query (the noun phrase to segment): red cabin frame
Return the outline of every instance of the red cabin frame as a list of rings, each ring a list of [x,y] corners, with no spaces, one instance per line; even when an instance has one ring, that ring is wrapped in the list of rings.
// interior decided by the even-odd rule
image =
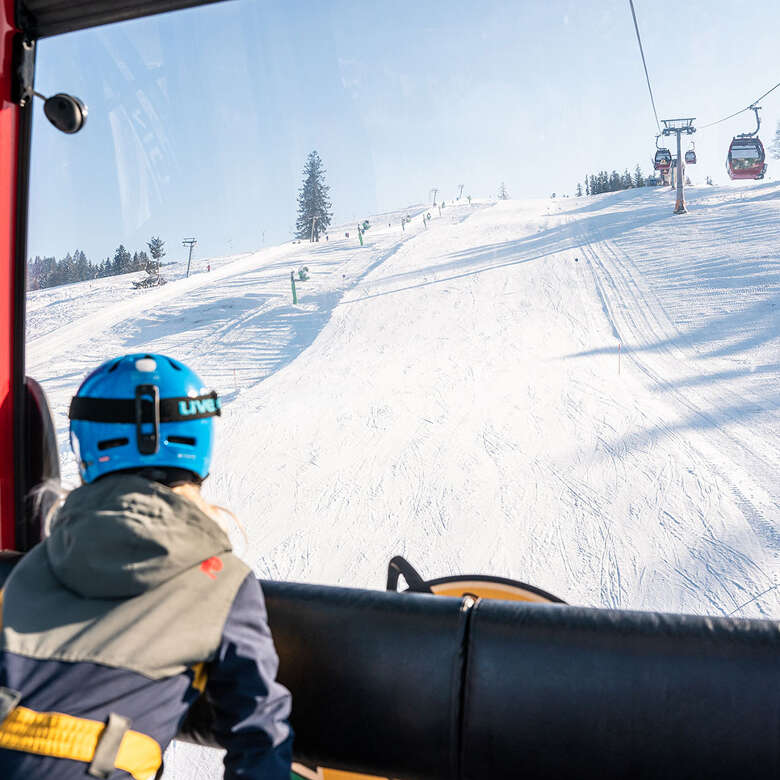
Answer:
[[[24,320],[24,279],[19,277],[17,252],[19,221],[19,159],[22,110],[14,100],[13,68],[14,52],[21,34],[15,25],[14,0],[0,0],[0,135],[3,142],[0,146],[0,548],[14,550],[16,543],[15,523],[18,496],[17,471],[14,467],[18,451],[15,446],[19,435],[17,428],[21,410],[20,368],[23,377],[23,365],[18,365],[19,359],[23,360],[23,347],[17,344],[16,335]],[[18,310],[20,296],[22,309]],[[17,292],[21,288],[21,297]]]

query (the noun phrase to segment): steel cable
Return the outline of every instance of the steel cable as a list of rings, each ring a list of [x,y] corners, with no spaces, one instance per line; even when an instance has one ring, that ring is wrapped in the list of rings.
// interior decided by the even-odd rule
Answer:
[[[721,119],[715,121],[701,126],[696,129],[702,130],[713,126],[739,115],[740,114],[750,110],[765,97],[768,95],[780,86],[780,81],[778,83],[746,107]]]
[[[660,134],[661,130],[649,76],[644,53],[636,16],[634,6],[633,0],[629,0],[630,7],[632,15],[641,56],[652,106],[659,133]]]

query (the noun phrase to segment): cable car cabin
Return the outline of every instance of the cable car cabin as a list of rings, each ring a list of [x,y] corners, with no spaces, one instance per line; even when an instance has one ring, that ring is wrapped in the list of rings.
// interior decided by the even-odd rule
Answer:
[[[684,160],[686,164],[696,164],[697,160],[695,150],[689,150],[685,152]]]
[[[664,172],[668,172],[672,161],[672,156],[670,150],[667,148],[658,148],[655,154],[654,161],[654,169]]]
[[[731,179],[763,179],[767,166],[765,162],[765,153],[763,145],[760,139],[756,137],[735,137],[732,141],[728,152],[727,163],[728,172]]]

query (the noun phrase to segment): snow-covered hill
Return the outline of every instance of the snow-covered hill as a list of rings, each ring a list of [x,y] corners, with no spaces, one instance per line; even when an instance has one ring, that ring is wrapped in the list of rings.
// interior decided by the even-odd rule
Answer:
[[[236,510],[249,538],[236,537],[238,549],[263,577],[381,587],[387,560],[403,553],[428,576],[474,571],[518,577],[580,604],[778,617],[780,588],[753,599],[780,581],[780,413],[780,259],[780,184],[752,184],[689,190],[689,216],[672,216],[673,196],[666,189],[640,190],[576,200],[512,201],[449,205],[424,228],[419,207],[403,232],[396,212],[373,221],[364,246],[332,229],[328,243],[283,245],[221,262],[153,290],[133,291],[126,276],[31,293],[29,297],[28,373],[42,381],[56,416],[66,476],[73,484],[77,472],[67,445],[67,403],[85,373],[104,359],[128,351],[165,351],[191,364],[227,398],[207,496]],[[312,279],[298,286],[299,305],[292,305],[289,270],[308,265]]]

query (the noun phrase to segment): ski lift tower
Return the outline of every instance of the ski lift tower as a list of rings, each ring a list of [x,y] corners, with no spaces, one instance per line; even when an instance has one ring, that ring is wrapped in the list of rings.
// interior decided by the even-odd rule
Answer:
[[[667,136],[675,134],[677,138],[677,168],[676,172],[677,186],[677,196],[674,214],[683,214],[687,213],[684,197],[684,172],[685,168],[681,148],[681,134],[691,135],[697,131],[693,124],[694,118],[681,118],[677,119],[663,120],[664,126],[662,132],[664,136]]]
[[[189,254],[188,259],[187,272],[186,276],[189,277],[190,271],[192,252],[194,246],[198,243],[196,237],[191,237],[183,239],[182,245],[189,248]]]

